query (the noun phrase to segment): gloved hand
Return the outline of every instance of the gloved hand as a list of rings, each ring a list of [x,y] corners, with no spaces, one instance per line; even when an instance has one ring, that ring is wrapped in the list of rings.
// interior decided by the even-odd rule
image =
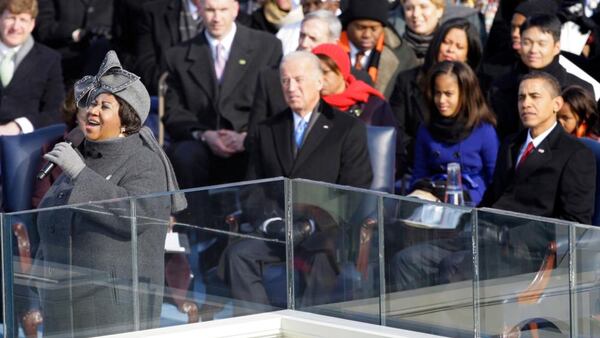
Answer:
[[[56,144],[53,150],[43,156],[43,158],[58,165],[63,171],[67,175],[72,179],[76,178],[79,174],[86,166],[83,160],[75,150],[69,143],[65,142],[61,142]]]

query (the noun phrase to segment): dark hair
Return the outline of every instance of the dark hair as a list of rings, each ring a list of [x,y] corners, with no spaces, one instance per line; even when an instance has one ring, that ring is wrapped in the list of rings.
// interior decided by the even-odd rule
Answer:
[[[62,118],[66,125],[68,130],[70,130],[77,127],[77,119],[78,107],[77,107],[74,95],[74,88],[71,86],[67,93],[65,98],[60,109],[61,115],[62,113]]]
[[[541,71],[531,71],[521,77],[519,85],[526,80],[536,79],[540,79],[546,82],[549,87],[552,97],[556,97],[561,95],[561,87],[557,79],[552,75],[548,73]]]
[[[561,28],[561,24],[559,19],[555,15],[541,14],[537,14],[529,17],[526,20],[520,27],[521,37],[527,29],[538,27],[543,33],[550,33],[553,37],[555,43],[560,41]]]
[[[122,127],[125,128],[124,135],[130,135],[136,133],[140,130],[142,125],[141,120],[139,116],[135,110],[125,101],[119,97],[113,94],[116,100],[119,104],[119,119],[120,117]]]
[[[443,23],[436,31],[430,44],[424,61],[423,69],[426,73],[434,64],[438,63],[438,57],[441,45],[449,32],[453,29],[459,29],[465,32],[468,44],[467,61],[466,61],[475,71],[478,67],[482,56],[482,47],[479,35],[474,26],[467,20],[463,18],[454,18]]]
[[[572,112],[576,114],[580,122],[585,122],[587,125],[587,131],[600,136],[600,122],[599,115],[594,98],[589,91],[580,86],[573,85],[565,88],[562,92],[562,96],[564,100],[564,103],[569,105]]]
[[[434,65],[430,70],[427,77],[427,82],[426,99],[430,114],[425,117],[425,121],[428,126],[431,121],[431,114],[439,114],[434,101],[434,91],[435,81],[437,77],[444,74],[449,75],[454,75],[457,80],[459,88],[459,111],[457,115],[457,119],[461,119],[465,121],[465,128],[470,129],[476,126],[482,122],[486,122],[495,125],[497,120],[488,107],[480,88],[477,77],[471,67],[464,63],[456,61],[444,61]]]
[[[321,61],[326,65],[334,72],[339,75],[342,75],[341,71],[338,66],[336,62],[330,57],[326,55],[322,54],[316,54],[316,55],[319,59]]]

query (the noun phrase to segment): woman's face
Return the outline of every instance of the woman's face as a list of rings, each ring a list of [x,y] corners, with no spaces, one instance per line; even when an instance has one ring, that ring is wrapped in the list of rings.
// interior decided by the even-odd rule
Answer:
[[[429,35],[433,33],[437,26],[443,14],[443,8],[439,8],[429,0],[406,0],[404,3],[404,12],[407,26],[414,32],[420,35]]]
[[[579,122],[578,116],[572,110],[568,103],[564,103],[561,109],[559,110],[557,115],[558,121],[562,126],[566,132],[570,134],[574,134],[578,126]]]
[[[440,74],[435,78],[434,85],[434,103],[441,116],[446,117],[454,117],[460,108],[460,89],[455,75],[451,74]]]
[[[323,73],[323,87],[321,91],[321,95],[326,95],[339,94],[345,92],[346,87],[345,81],[341,74],[333,70],[324,62],[320,61],[321,68]]]
[[[119,115],[119,110],[120,106],[114,95],[106,93],[102,93],[95,98],[87,109],[84,123],[84,132],[86,139],[94,141],[100,141],[109,139],[119,137],[121,133],[121,121]]]
[[[447,61],[455,61],[466,62],[468,55],[468,41],[466,32],[464,30],[456,28],[451,28],[448,32],[444,38],[440,46],[438,54],[438,62]]]

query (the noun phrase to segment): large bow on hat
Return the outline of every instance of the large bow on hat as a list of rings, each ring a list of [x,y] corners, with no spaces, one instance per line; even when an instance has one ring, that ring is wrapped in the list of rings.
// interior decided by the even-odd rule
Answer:
[[[150,105],[150,98],[146,89],[140,81],[140,77],[128,71],[123,69],[115,52],[111,50],[106,55],[97,74],[94,76],[87,75],[75,83],[74,88],[74,95],[78,107],[83,108],[88,107],[93,99],[102,93],[110,93],[119,97],[126,101],[136,112],[144,122],[149,113]]]

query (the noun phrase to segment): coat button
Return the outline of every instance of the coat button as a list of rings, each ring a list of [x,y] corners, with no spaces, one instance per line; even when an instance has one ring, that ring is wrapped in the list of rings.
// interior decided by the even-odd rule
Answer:
[[[91,14],[92,13],[96,10],[95,9],[93,6],[90,6],[87,10],[87,12]]]
[[[63,193],[65,192],[61,192],[58,194],[58,198],[61,199],[63,199],[65,194]]]
[[[458,152],[456,152],[453,154],[454,158],[458,158],[456,159],[460,158],[460,153]]]

